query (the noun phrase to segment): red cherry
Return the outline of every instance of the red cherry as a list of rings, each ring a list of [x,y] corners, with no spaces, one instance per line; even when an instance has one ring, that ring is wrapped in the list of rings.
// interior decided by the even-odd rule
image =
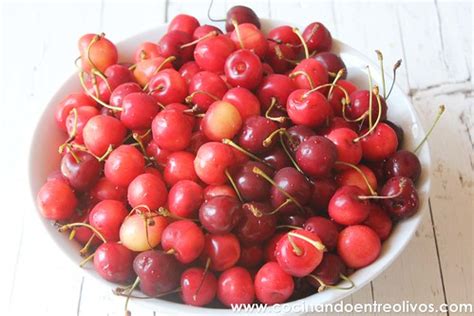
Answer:
[[[233,138],[238,132],[242,124],[242,120],[238,109],[231,103],[224,101],[216,101],[208,108],[202,121],[202,130],[207,138],[212,141],[219,141],[226,138],[229,139]]]
[[[205,24],[207,25],[202,25],[196,28],[193,33],[193,40],[197,40],[202,38],[212,32],[213,32],[218,35],[222,35],[222,31],[217,27],[212,25],[209,25]]]
[[[262,303],[271,305],[285,302],[293,293],[294,289],[294,282],[292,277],[288,274],[275,262],[268,262],[260,268],[255,277],[254,283],[256,298]]]
[[[168,207],[170,212],[175,215],[180,217],[189,218],[195,218],[198,210],[200,206],[204,200],[203,194],[203,190],[200,185],[195,182],[188,180],[180,180],[174,184],[171,188],[169,192],[168,199]]]
[[[168,26],[168,32],[175,31],[181,31],[189,34],[192,35],[196,28],[198,28],[200,24],[198,20],[194,17],[189,15],[183,14],[179,14],[174,17],[170,22]]]
[[[406,150],[399,150],[392,155],[388,158],[384,165],[384,176],[388,179],[394,176],[401,176],[410,178],[412,181],[416,182],[419,177],[421,173],[421,164],[416,154]]]
[[[231,186],[227,185],[210,185],[205,188],[204,193],[204,200],[207,201],[217,196],[228,196],[232,197],[237,198],[236,192],[235,191]]]
[[[347,69],[341,57],[331,52],[320,52],[315,55],[314,58],[316,60],[325,66],[329,73],[336,75],[339,71],[343,69],[344,71],[343,75],[341,77],[342,79],[346,78],[347,73]],[[339,85],[340,81],[338,81]]]
[[[218,283],[217,296],[220,302],[229,307],[239,304],[251,304],[255,298],[255,292],[252,278],[249,272],[245,269],[241,267],[233,267],[227,270],[226,270],[219,276]]]
[[[311,201],[311,205],[315,211],[326,211],[330,200],[336,191],[337,190],[337,186],[334,180],[329,178],[321,178],[323,179],[318,179],[314,181]]]
[[[256,96],[252,92],[247,89],[241,87],[237,87],[231,89],[226,92],[222,99],[222,100],[230,103],[236,107],[240,114],[242,121],[245,121],[249,117],[255,115],[260,115],[260,103]]]
[[[187,96],[188,90],[187,84],[184,78],[182,78],[179,72],[173,69],[164,69],[156,74],[151,78],[148,86],[148,90],[151,95],[161,104],[166,105],[172,103],[179,103],[184,102],[185,97]]]
[[[276,170],[283,169],[281,168],[293,166],[285,151],[280,147],[274,147],[263,156],[263,160]]]
[[[161,178],[153,174],[145,173],[138,176],[129,184],[128,189],[128,201],[131,207],[136,207],[140,205],[144,205],[153,210],[157,209],[165,204],[167,199],[167,190],[165,185]]]
[[[250,23],[254,25],[260,30],[260,20],[256,14],[251,8],[244,6],[238,5],[240,6],[235,6],[228,10],[226,17],[226,23],[225,27],[227,32],[230,32],[234,30],[234,21],[238,24],[246,23]]]
[[[236,198],[228,196],[217,196],[203,203],[199,210],[199,220],[204,228],[211,233],[218,234],[228,233],[233,230],[241,218],[242,214],[241,204]]]
[[[184,303],[193,306],[203,306],[209,304],[213,300],[216,295],[217,289],[217,280],[214,274],[199,267],[191,267],[184,271],[181,277],[181,297]]]
[[[295,52],[294,48],[285,44],[279,44],[273,41],[268,40],[268,48],[265,56],[265,60],[269,65],[273,71],[280,74],[284,74],[293,68],[295,66],[289,61],[296,60],[298,56]]]
[[[239,86],[250,90],[256,88],[262,78],[263,73],[262,64],[258,56],[251,51],[246,49],[241,49],[232,53],[226,60],[224,68],[226,76],[227,82],[233,86]]]
[[[183,151],[175,152],[169,155],[163,172],[164,178],[167,184],[171,186],[179,181],[184,180],[198,181],[198,178],[194,169],[194,164],[195,156],[191,153]]]
[[[110,180],[105,177],[101,177],[97,182],[92,188],[89,192],[91,198],[94,202],[98,202],[104,200],[115,200],[125,202],[127,193],[126,189],[120,186],[113,184]]]
[[[193,222],[189,220],[179,220],[168,225],[164,230],[161,237],[161,244],[164,250],[169,252],[172,248],[172,252],[181,263],[185,264],[190,263],[199,257],[204,248],[205,242],[204,235],[201,229]]]
[[[182,110],[170,109],[161,111],[153,120],[152,127],[153,140],[161,149],[172,151],[184,150],[190,143],[192,131],[192,126]]]
[[[152,140],[147,144],[146,151],[147,156],[152,157],[156,162],[157,163],[161,165],[165,165],[167,161],[168,156],[171,154],[171,151],[160,148],[155,141]]]
[[[343,225],[353,225],[362,223],[368,216],[370,208],[370,202],[365,199],[361,199],[358,197],[366,195],[364,191],[358,187],[349,185],[339,188],[335,193],[331,199],[328,206],[328,215],[337,223]]]
[[[200,147],[196,155],[194,166],[196,173],[201,180],[207,184],[216,185],[220,185],[225,183],[227,179],[225,172],[229,166],[233,164],[234,155],[232,149],[228,146],[224,144],[216,142],[208,142]]]
[[[377,259],[381,250],[381,243],[379,238],[375,232],[370,228],[364,225],[356,225],[347,227],[340,232],[337,248],[337,252],[341,258],[348,267],[357,269],[362,268],[370,264]]]
[[[340,88],[334,87],[332,91],[328,96],[328,100],[332,107],[334,112],[336,116],[342,116],[342,103],[345,98],[345,94],[344,93]],[[351,82],[346,80],[338,80],[336,84],[340,86],[350,95],[357,90],[358,90],[357,86]]]
[[[290,47],[297,56],[301,51],[301,42],[299,38],[293,30],[293,27],[288,25],[279,26],[274,28],[268,33],[267,37],[272,40],[278,43],[284,44],[283,46]]]
[[[370,92],[367,90],[358,90],[351,93],[350,98],[351,102],[347,105],[346,112],[348,118],[354,120],[359,118],[367,114],[370,108]],[[377,98],[376,94],[372,94],[372,118],[373,122],[376,120],[379,114],[379,110]],[[385,101],[382,96],[380,98],[382,111],[380,120],[385,120],[386,118],[387,106]],[[368,125],[368,115],[364,121],[364,125]]]
[[[327,83],[329,82],[328,74],[327,70],[324,65],[314,59],[304,59],[298,64],[290,74],[297,87],[300,89],[311,89]]]
[[[332,46],[332,37],[330,33],[327,29],[322,23],[318,22],[313,22],[306,27],[302,35],[308,47],[310,53],[314,51],[320,52],[325,51],[329,51]]]
[[[249,23],[238,24],[238,34],[235,28],[230,35],[230,38],[234,43],[237,48],[247,49],[252,51],[260,58],[264,58],[268,48],[268,44],[263,33],[254,25]]]
[[[191,34],[176,30],[172,30],[174,31],[170,31],[163,36],[158,43],[158,47],[160,56],[165,57],[169,57],[173,56],[177,59],[172,63],[177,67],[179,67],[186,62],[192,60],[193,56],[193,46],[185,46],[185,44],[192,42],[192,32]]]
[[[120,119],[127,128],[135,130],[146,129],[150,128],[152,122],[154,118],[158,113],[160,109],[153,97],[145,93],[141,92],[135,92],[129,94],[123,99],[122,106],[123,110],[120,115]]]
[[[321,262],[323,255],[323,250],[315,247],[315,243],[317,243],[322,247],[321,239],[315,234],[306,230],[293,230],[280,239],[276,245],[275,254],[278,263],[282,269],[282,270],[291,275],[298,277],[302,277],[311,273]]]
[[[337,148],[331,141],[324,137],[320,136],[311,136],[311,137],[299,144],[296,151],[296,160],[301,169],[307,174],[313,177],[323,177],[328,175],[333,167],[337,159]]]
[[[71,187],[65,181],[57,180],[52,180],[47,182],[42,186],[37,195],[37,204],[42,216],[50,220],[55,220],[59,221],[66,220],[73,216],[75,210],[78,204],[78,201]]]
[[[396,219],[401,219],[409,217],[413,215],[418,211],[419,205],[419,198],[414,184],[412,180],[405,177],[396,176],[391,178],[385,183],[380,192],[381,196],[392,197],[384,199],[381,201],[384,208],[390,215]]]
[[[83,130],[88,121],[95,116],[100,114],[99,110],[95,107],[91,106],[81,106],[70,112],[66,119],[65,125],[69,136],[74,138],[74,142],[81,144],[84,142],[83,137]]]
[[[349,122],[344,119],[345,118],[339,117],[332,117],[332,118],[321,127],[317,130],[317,134],[322,135],[327,137],[328,134],[332,131],[339,128],[348,128],[356,132],[359,130],[358,125],[354,122]]]
[[[132,278],[134,273],[133,270],[133,264],[134,256],[133,252],[117,242],[108,242],[100,245],[95,252],[94,257],[94,267],[100,276],[108,281],[116,283],[124,283],[129,282]]]
[[[142,92],[142,89],[137,83],[133,82],[128,82],[120,85],[115,88],[112,93],[110,97],[109,103],[111,106],[118,107],[122,107],[122,103],[125,97],[131,93]]]
[[[227,58],[235,49],[234,43],[229,37],[222,35],[218,35],[201,41],[197,44],[194,50],[194,58],[199,67],[204,70],[209,71],[216,73],[224,73],[224,65]]]
[[[266,152],[272,147],[267,145],[267,147],[263,145],[264,140],[268,138],[278,127],[276,123],[264,117],[260,116],[251,116],[244,121],[239,137],[238,142],[243,148],[253,153],[258,154]]]
[[[210,268],[215,271],[223,271],[228,269],[234,266],[237,262],[240,256],[240,245],[238,240],[233,234],[229,233],[227,234],[207,234],[205,237],[205,247],[201,256],[205,260],[210,259]]]
[[[295,201],[301,205],[306,205],[309,201],[311,197],[311,186],[304,176],[294,168],[290,167],[286,167],[277,171],[274,176],[273,179],[276,185],[272,187],[271,194],[271,202],[273,207],[276,208],[280,207],[280,213],[290,214],[299,210],[299,206],[296,205],[294,201],[287,202],[288,197],[280,191],[284,191],[292,197]],[[287,203],[284,207],[283,203]],[[276,186],[280,187],[278,190]]]
[[[295,124],[299,124],[313,128],[320,126],[326,122],[333,115],[331,107],[324,95],[316,91],[308,94],[308,90],[300,89],[292,92],[288,98],[286,108],[291,121]]]
[[[329,132],[326,137],[332,141],[336,146],[338,154],[338,160],[344,162],[356,165],[359,163],[362,157],[362,147],[360,142],[353,142],[358,136],[354,131],[348,128],[338,128]],[[348,169],[346,167],[339,169]]]
[[[160,56],[159,53],[158,45],[152,42],[144,42],[139,45],[135,51],[134,58],[135,62],[137,63],[143,60],[152,59]]]
[[[133,76],[131,71],[126,66],[119,64],[115,64],[108,67],[107,68],[104,73],[105,80],[101,77],[95,75],[91,76],[86,79],[85,84],[88,94],[96,96],[97,98],[106,103],[110,103],[110,97],[113,90],[121,84],[133,81]],[[93,79],[91,79],[95,77],[96,83],[94,86]]]
[[[286,233],[282,232],[279,233],[277,232],[269,239],[265,242],[264,251],[264,260],[267,262],[272,262],[270,261],[276,262],[277,260],[275,256],[275,252],[276,246],[279,241]]]
[[[373,161],[378,161],[383,160],[389,157],[396,152],[398,145],[398,141],[397,136],[393,129],[388,125],[384,123],[379,123],[371,133],[361,139],[361,143],[363,155],[365,159]],[[361,135],[366,134],[367,130],[366,129],[361,131]]]
[[[97,68],[100,72],[104,72],[106,68],[112,65],[117,63],[118,58],[118,54],[117,49],[114,44],[102,35],[96,34],[87,34],[82,36],[79,40],[78,45],[80,51],[81,59],[81,66],[86,72],[90,72],[92,68]]]
[[[189,85],[189,91],[190,97],[188,97],[190,102],[198,106],[201,110],[206,111],[212,103],[223,98],[228,89],[226,83],[222,80],[220,76],[214,73],[207,71],[201,71],[193,76]]]
[[[126,187],[139,175],[144,172],[145,165],[145,161],[143,156],[138,149],[130,145],[122,145],[112,151],[105,163],[104,168],[104,174],[111,182],[122,187]]]
[[[58,104],[56,108],[55,116],[56,122],[59,128],[67,132],[66,124],[66,120],[72,109],[77,108],[84,106],[92,106],[96,107],[96,102],[89,96],[82,92],[77,93],[73,93],[69,95]]]
[[[296,86],[292,80],[288,76],[277,74],[272,74],[263,78],[261,83],[257,90],[257,95],[262,105],[262,110],[267,110],[271,103],[273,97],[276,98],[277,104],[283,107],[286,107],[288,97],[295,89],[296,91]]]
[[[95,228],[102,234],[106,241],[111,242],[120,241],[120,236],[119,234],[121,225],[124,220],[127,216],[128,212],[123,203],[119,201],[113,200],[103,200],[94,206],[89,215],[89,223]]]
[[[179,69],[179,73],[181,77],[185,80],[186,84],[189,85],[193,76],[202,70],[200,68],[198,65],[195,61],[189,61],[181,66]]]
[[[106,153],[110,145],[116,147],[123,143],[127,132],[125,127],[118,119],[108,116],[99,115],[91,118],[84,127],[83,132],[84,143],[90,152],[97,156],[101,156]]]
[[[64,155],[61,161],[61,172],[73,188],[79,191],[85,191],[91,188],[96,183],[100,176],[102,165],[95,157],[88,153],[83,151],[73,151],[75,152],[70,152]]]
[[[163,57],[159,56],[157,57],[143,60],[137,63],[135,68],[133,72],[133,76],[140,85],[144,87],[150,80],[152,76],[162,69],[172,68],[172,61]]]
[[[304,229],[311,232],[315,234],[320,238],[322,242],[330,251],[334,250],[336,246],[339,233],[337,228],[335,224],[330,220],[326,218],[319,216],[314,216],[307,219],[304,224]]]
[[[359,171],[351,168],[347,169],[336,175],[335,179],[339,186],[349,185],[356,186],[363,190],[365,196],[366,195],[372,194],[371,188],[373,190],[377,189],[377,180],[374,174],[371,169],[363,165],[359,165],[355,166],[366,176],[361,175]],[[370,189],[367,185],[365,178],[370,183]]]
[[[391,232],[392,228],[392,221],[385,211],[382,208],[375,204],[371,204],[369,215],[363,223],[363,224],[373,229],[377,234],[382,241],[386,240],[389,236]]]

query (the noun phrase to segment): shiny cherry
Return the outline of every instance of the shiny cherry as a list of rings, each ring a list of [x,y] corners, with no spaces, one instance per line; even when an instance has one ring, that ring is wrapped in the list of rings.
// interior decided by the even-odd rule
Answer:
[[[175,215],[180,217],[189,218],[195,218],[198,210],[203,201],[204,201],[203,190],[200,185],[193,181],[187,180],[180,180],[173,185],[170,190],[168,196],[168,207],[170,212]]]
[[[246,23],[250,23],[254,25],[260,30],[260,20],[256,14],[251,8],[244,6],[238,5],[240,6],[235,6],[231,8],[227,11],[225,28],[228,33],[234,30],[234,21],[238,24]]]
[[[234,232],[242,243],[247,244],[257,244],[262,242],[271,237],[275,233],[277,220],[275,215],[271,214],[272,209],[269,204],[264,203],[252,202],[243,204],[241,218],[238,224],[234,230]]]
[[[100,245],[96,250],[94,254],[94,267],[100,276],[108,281],[116,283],[125,283],[131,281],[134,274],[133,267],[134,253],[122,245],[116,242],[108,242]]]
[[[315,234],[320,238],[322,242],[326,247],[330,251],[334,250],[337,244],[337,240],[339,232],[335,224],[330,220],[324,217],[320,216],[314,216],[307,219],[303,225],[304,229],[309,231]]]
[[[412,181],[416,182],[421,174],[421,164],[418,158],[414,153],[407,150],[399,150],[392,155],[388,158],[384,165],[384,173],[386,178],[388,179],[395,176],[401,176],[410,178]]]
[[[131,145],[122,145],[111,152],[104,165],[104,174],[111,182],[122,187],[126,187],[139,175],[144,172],[145,164],[144,156],[138,149]]]
[[[205,242],[204,235],[201,229],[195,223],[190,220],[180,220],[171,223],[164,229],[161,238],[161,244],[164,250],[171,253],[176,256],[177,259],[184,264],[190,263],[199,257],[204,248]]]
[[[95,228],[102,234],[106,241],[111,242],[119,241],[120,237],[119,233],[121,224],[128,215],[128,211],[123,203],[119,201],[113,200],[103,200],[94,206],[94,207],[89,214],[89,223]]]
[[[367,266],[377,259],[381,250],[381,243],[379,238],[375,232],[370,228],[364,225],[354,225],[347,227],[341,231],[338,239],[337,252],[341,258],[348,267],[358,269]]]
[[[220,76],[212,72],[206,71],[201,71],[193,76],[189,85],[189,101],[193,104],[197,105],[201,110],[206,111],[212,103],[223,98],[228,89],[226,83],[222,80]]]
[[[224,184],[227,180],[225,172],[234,162],[234,155],[231,147],[221,143],[215,142],[208,142],[201,146],[198,151],[194,162],[194,166],[196,173],[201,180],[207,184],[214,185],[219,185]]]
[[[39,191],[37,195],[37,204],[42,216],[50,220],[55,220],[59,221],[66,220],[72,217],[78,204],[78,201],[71,187],[67,182],[59,180],[52,180],[46,182]]]
[[[195,155],[191,153],[184,151],[179,151],[170,154],[167,159],[163,173],[164,179],[169,187],[181,180],[186,180],[197,181],[198,178],[194,169],[194,165]]]
[[[151,210],[155,210],[162,206],[166,203],[168,193],[165,184],[159,176],[149,173],[145,173],[138,176],[129,184],[128,189],[128,193],[127,195],[130,206],[135,207],[140,205],[144,205],[151,209]]]
[[[196,306],[203,306],[208,304],[215,298],[217,291],[217,280],[214,274],[199,267],[191,267],[184,271],[181,277],[181,298],[185,304]]]
[[[317,91],[311,92],[307,92],[310,90],[298,89],[291,93],[288,98],[286,108],[291,121],[295,124],[299,124],[313,128],[320,126],[333,116],[332,108],[324,95]]]
[[[64,155],[61,161],[61,172],[67,179],[70,185],[75,189],[81,191],[85,191],[91,188],[96,183],[100,176],[102,167],[101,163],[93,156],[89,153],[82,151],[72,151],[74,152],[69,152]]]
[[[240,246],[239,242],[237,238],[234,234],[229,233],[225,234],[207,234],[205,237],[205,247],[201,256],[204,261],[210,259],[210,268],[215,271],[223,271],[228,269],[234,266],[237,262],[240,256]]]
[[[232,267],[232,268],[225,270],[219,277],[218,281],[217,296],[220,302],[229,307],[238,304],[251,304],[255,298],[255,292],[252,277],[248,271],[241,267]]]
[[[337,149],[333,142],[322,136],[312,136],[298,145],[296,152],[296,161],[305,174],[314,177],[323,177],[328,175],[333,167],[337,159]]]
[[[235,49],[235,44],[229,37],[222,35],[212,37],[208,38],[199,42],[194,50],[194,58],[199,67],[204,70],[209,71],[216,73],[224,73],[224,65],[227,58]]]
[[[280,267],[278,263],[274,262],[269,262],[262,266],[255,276],[254,283],[256,297],[262,304],[275,304],[284,302],[293,294],[294,288],[294,283],[293,278]]]
[[[365,196],[365,192],[361,188],[354,186],[348,185],[339,188],[335,193],[331,199],[328,206],[328,215],[337,223],[343,225],[353,225],[362,223],[368,216],[370,209],[370,202],[366,199],[360,199],[359,196]]]
[[[326,27],[322,23],[318,22],[313,22],[306,27],[303,32],[302,35],[307,45],[310,52],[316,51],[317,52],[329,51],[332,46],[332,37],[330,33]]]
[[[226,60],[224,68],[227,82],[233,86],[239,86],[251,90],[257,87],[261,80],[263,73],[262,64],[258,56],[248,49],[241,49],[232,53]]]
[[[99,157],[105,154],[110,146],[116,147],[123,143],[127,132],[125,127],[122,122],[115,118],[108,116],[99,115],[91,118],[84,127],[83,132],[84,144],[90,152]]]
[[[381,196],[391,197],[381,201],[384,208],[390,215],[396,219],[401,219],[409,217],[413,215],[418,211],[419,205],[419,198],[414,183],[410,178],[398,176],[396,176],[387,180],[380,192]]]
[[[193,128],[183,111],[175,109],[169,109],[161,111],[153,120],[152,129],[153,139],[160,148],[171,151],[177,151],[186,149],[190,142]]]
[[[199,210],[199,219],[204,228],[211,233],[216,234],[229,233],[237,224],[241,218],[242,214],[242,207],[238,199],[228,196],[217,196],[203,203]]]

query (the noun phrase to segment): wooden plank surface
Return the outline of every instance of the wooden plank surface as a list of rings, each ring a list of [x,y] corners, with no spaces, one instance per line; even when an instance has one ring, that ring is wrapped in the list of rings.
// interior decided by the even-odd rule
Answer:
[[[355,303],[398,303],[406,299],[416,303],[473,303],[473,234],[473,176],[474,160],[473,147],[474,131],[472,115],[474,98],[472,90],[472,3],[467,1],[453,3],[432,1],[399,4],[395,3],[324,1],[247,0],[243,1],[226,0],[214,2],[212,14],[215,18],[224,16],[225,10],[238,3],[253,7],[260,16],[296,22],[301,25],[317,20],[327,25],[333,35],[375,59],[374,49],[383,50],[388,67],[399,57],[404,59],[398,81],[404,91],[409,92],[426,128],[431,124],[439,104],[446,104],[448,110],[430,139],[434,166],[430,212],[426,214],[416,235],[407,248],[388,270],[367,286],[344,301]],[[10,49],[2,49],[2,83],[8,93],[1,93],[1,105],[5,112],[0,118],[2,128],[15,137],[5,137],[5,146],[21,154],[6,157],[8,169],[2,166],[2,174],[15,175],[10,182],[0,182],[0,192],[25,192],[27,153],[32,127],[47,101],[67,75],[75,69],[71,61],[76,57],[76,40],[82,33],[103,31],[114,40],[119,40],[168,20],[178,13],[190,13],[206,21],[208,1],[200,0],[193,1],[104,0],[84,2],[36,4],[10,2],[2,6],[2,44]],[[7,255],[2,261],[5,266],[0,296],[7,306],[8,315],[67,315],[121,315],[123,300],[112,295],[108,287],[77,273],[75,267],[57,253],[46,236],[39,234],[38,224],[31,215],[32,207],[30,199],[16,194],[16,199],[7,199],[5,209],[10,210],[9,217],[16,225],[9,225],[4,233],[8,241]],[[150,312],[132,303],[136,315],[154,315]],[[28,122],[24,128],[19,128],[19,122]]]

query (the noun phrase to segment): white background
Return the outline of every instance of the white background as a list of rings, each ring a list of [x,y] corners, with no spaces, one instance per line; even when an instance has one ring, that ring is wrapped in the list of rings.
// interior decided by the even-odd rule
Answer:
[[[374,57],[373,49],[383,50],[388,65],[401,57],[403,61],[398,82],[410,96],[426,127],[430,125],[439,104],[446,104],[447,112],[430,140],[434,168],[430,209],[412,242],[400,257],[386,272],[345,301],[356,303],[396,303],[406,299],[416,303],[452,303],[473,302],[473,168],[474,164],[473,147],[472,32],[474,28],[471,2],[420,1],[416,2],[347,2],[311,1],[227,0],[214,2],[213,16],[224,16],[225,9],[237,3],[249,5],[261,16],[305,24],[314,21],[322,21],[335,37]],[[61,1],[32,2],[8,1],[2,5],[1,30],[0,134],[1,138],[0,167],[1,224],[0,315],[93,315],[122,314],[123,300],[113,297],[109,289],[91,279],[85,278],[50,243],[33,216],[35,211],[27,181],[27,160],[32,131],[49,98],[74,69],[73,60],[77,55],[76,40],[84,33],[105,31],[110,39],[117,41],[166,21],[179,13],[190,13],[205,21],[208,1],[154,0],[125,1],[104,0],[75,2]],[[145,311],[133,306],[135,315],[152,315],[153,311]]]

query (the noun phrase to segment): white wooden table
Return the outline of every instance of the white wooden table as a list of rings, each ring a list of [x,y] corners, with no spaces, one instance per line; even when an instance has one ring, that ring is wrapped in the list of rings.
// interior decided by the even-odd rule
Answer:
[[[251,6],[259,16],[297,22],[302,25],[314,21],[321,21],[330,29],[333,35],[375,58],[374,49],[383,50],[387,65],[403,57],[398,83],[410,96],[426,127],[432,122],[439,104],[446,104],[447,111],[430,140],[434,166],[430,207],[416,235],[404,252],[388,270],[368,285],[345,301],[356,303],[399,303],[406,300],[416,303],[473,303],[473,147],[472,32],[474,28],[471,2],[422,1],[414,3],[344,2],[271,0],[214,1],[213,16],[224,16],[225,9],[239,3]],[[48,100],[66,77],[74,70],[73,60],[77,54],[76,41],[83,33],[104,31],[112,40],[117,41],[166,21],[179,13],[190,13],[205,21],[208,0],[189,1],[179,0],[128,1],[102,0],[103,1],[23,3],[6,2],[2,14],[2,77],[0,109],[2,148],[0,156],[2,209],[1,242],[2,248],[0,297],[1,315],[122,315],[123,300],[112,295],[110,289],[91,279],[82,277],[72,265],[52,246],[33,216],[34,209],[27,184],[27,155],[33,127]],[[153,311],[142,310],[132,303],[134,315],[152,315]]]

